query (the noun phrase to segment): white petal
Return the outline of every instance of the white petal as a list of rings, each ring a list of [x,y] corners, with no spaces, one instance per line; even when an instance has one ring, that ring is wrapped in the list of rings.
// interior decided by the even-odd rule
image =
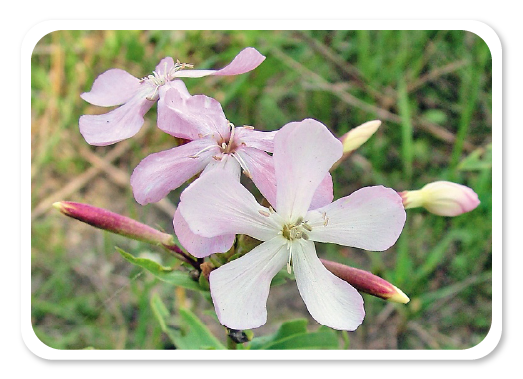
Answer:
[[[277,220],[278,214],[270,213],[268,208],[259,205],[253,195],[242,185],[237,181],[237,177],[227,170],[221,170],[213,169],[203,175],[189,186],[181,195],[180,211],[193,233],[206,237],[213,237],[228,234],[246,234],[256,239],[264,241],[273,238],[281,229],[281,223]]]
[[[300,122],[293,122],[286,125],[279,130],[274,139],[275,146],[273,155],[277,182],[277,211],[285,220],[292,220],[305,215],[310,206],[314,194],[320,184],[324,179],[332,165],[342,156],[342,144],[324,125],[315,120],[306,119]]]
[[[287,242],[283,237],[278,236],[261,244],[242,257],[226,264],[211,272],[209,280],[211,293],[218,318],[223,325],[235,329],[252,329],[265,324],[267,317],[266,304],[272,279],[285,265],[288,257]]]
[[[233,157],[229,155],[220,153],[214,156],[210,161],[203,171],[201,175],[203,175],[214,170],[228,171],[229,173],[233,174],[235,178],[239,181],[241,174],[241,167],[237,160]]]
[[[308,234],[310,239],[314,241],[336,243],[342,245],[354,247],[372,251],[382,251],[387,249],[395,243],[403,228],[406,216],[401,197],[394,190],[381,186],[363,188],[322,208],[308,212],[305,218],[313,229]]]
[[[314,243],[310,241],[297,240],[291,243],[293,268],[299,291],[311,316],[319,323],[338,330],[355,330],[362,322],[365,314],[362,297],[353,287],[327,270],[316,255]]]

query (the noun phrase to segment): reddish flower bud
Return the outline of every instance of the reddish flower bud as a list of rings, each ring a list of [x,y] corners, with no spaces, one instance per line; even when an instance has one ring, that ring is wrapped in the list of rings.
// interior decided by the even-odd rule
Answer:
[[[400,289],[383,279],[367,271],[355,268],[335,262],[329,261],[324,259],[320,259],[326,268],[336,276],[346,281],[359,291],[387,300],[405,304],[409,302],[410,300]]]
[[[113,212],[86,204],[78,203],[74,202],[62,201],[53,204],[61,213],[95,227],[128,237],[137,240],[153,244],[168,246],[174,245],[173,237],[171,235],[164,233],[137,221]]]

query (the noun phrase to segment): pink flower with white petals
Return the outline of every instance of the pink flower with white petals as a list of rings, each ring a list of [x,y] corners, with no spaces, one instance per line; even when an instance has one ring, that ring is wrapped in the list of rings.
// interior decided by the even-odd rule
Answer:
[[[261,64],[265,58],[255,49],[250,47],[241,51],[230,64],[219,70],[184,70],[192,67],[192,65],[176,62],[170,56],[161,60],[153,74],[140,79],[121,69],[111,69],[99,75],[93,84],[91,91],[80,95],[84,100],[94,105],[106,107],[120,105],[120,107],[102,115],[84,115],[80,117],[79,124],[81,133],[89,144],[97,146],[109,145],[134,136],[140,129],[144,122],[143,116],[162,95],[162,89],[174,88],[183,93],[188,94],[185,84],[176,78],[195,78],[212,75],[216,76],[237,75],[251,71]],[[158,108],[159,114],[163,105],[159,104]]]
[[[164,151],[152,154],[143,159],[135,169],[131,177],[131,184],[136,201],[143,205],[160,200],[169,193],[200,172],[204,174],[213,170],[228,171],[238,182],[242,171],[251,178],[262,194],[271,204],[275,203],[276,190],[275,181],[275,171],[272,157],[267,152],[272,153],[274,146],[273,139],[276,132],[266,132],[256,131],[250,126],[234,127],[226,118],[219,102],[204,95],[192,96],[173,87],[164,92],[159,102],[164,105],[159,112],[159,119],[162,123],[162,129],[168,133],[191,141],[186,144]],[[177,209],[173,221],[175,232],[180,242],[189,253],[197,257],[204,257],[214,253],[227,252],[234,243],[234,234],[211,238],[194,235]],[[314,199],[313,203],[319,206],[327,204],[332,201],[332,178],[327,174]]]
[[[276,189],[276,210],[259,205],[251,193],[228,173],[210,172],[191,184],[182,194],[179,210],[192,232],[210,238],[231,234],[245,234],[264,242],[245,255],[212,271],[209,278],[212,297],[219,320],[222,324],[234,329],[251,329],[263,325],[267,320],[266,303],[272,278],[286,265],[289,271],[293,269],[300,294],[313,318],[321,324],[340,330],[355,330],[364,319],[363,298],[353,287],[327,270],[317,256],[314,242],[330,242],[375,251],[385,250],[395,243],[404,225],[406,217],[401,198],[394,190],[380,186],[363,188],[344,198],[311,210],[311,201],[319,185],[324,181],[330,167],[343,155],[342,143],[331,134],[323,124],[311,119],[286,124],[274,137],[274,158]]]

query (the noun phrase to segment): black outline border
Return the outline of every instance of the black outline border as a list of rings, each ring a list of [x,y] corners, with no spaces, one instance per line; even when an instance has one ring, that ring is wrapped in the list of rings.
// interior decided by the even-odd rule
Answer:
[[[233,21],[238,20],[299,20],[303,21],[336,20],[370,20],[374,21],[387,20],[458,20],[479,21],[484,23],[494,30],[501,42],[503,63],[501,79],[505,96],[510,97],[502,102],[502,116],[503,124],[512,125],[512,47],[505,31],[496,23],[490,19],[480,16],[311,16],[182,16],[178,17],[144,16],[49,16],[38,19],[26,28],[20,37],[17,49],[17,109],[18,129],[17,133],[18,153],[18,215],[17,219],[18,229],[17,288],[17,337],[20,348],[24,354],[31,362],[40,367],[53,370],[105,370],[109,369],[138,370],[152,370],[151,362],[154,362],[154,370],[166,370],[173,369],[171,360],[51,360],[42,358],[36,355],[26,346],[21,333],[21,193],[21,97],[21,65],[22,43],[25,36],[32,27],[44,21],[77,20],[151,20],[223,20]],[[506,353],[512,340],[512,262],[506,254],[502,269],[503,275],[502,305],[503,303],[502,330],[500,340],[494,349],[487,355],[475,360],[366,360],[356,361],[350,360],[350,370],[363,369],[382,370],[403,370],[409,367],[426,370],[475,370],[490,367],[499,361]],[[234,361],[234,369],[268,369],[265,362],[274,362],[279,369],[288,370],[298,367],[302,370],[318,370],[347,369],[345,360],[287,360],[297,365],[278,365],[279,360],[224,360],[229,362]],[[215,365],[216,360],[187,360],[187,362],[199,362],[197,370],[220,370],[220,366],[230,370],[232,365]],[[507,155],[512,156],[512,145],[508,142],[505,147]],[[503,164],[512,173],[512,160]],[[512,179],[510,175],[505,186],[512,189]],[[508,208],[512,216],[512,201],[510,196]],[[512,229],[505,228],[510,234],[507,240],[512,240]],[[100,366],[93,366],[96,361]],[[448,365],[442,366],[443,361]],[[412,361],[413,365],[406,364]]]

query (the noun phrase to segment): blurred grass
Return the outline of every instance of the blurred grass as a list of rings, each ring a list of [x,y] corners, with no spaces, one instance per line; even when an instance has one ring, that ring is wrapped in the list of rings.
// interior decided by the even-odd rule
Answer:
[[[96,76],[110,68],[122,68],[139,78],[149,74],[163,57],[172,56],[200,68],[221,68],[246,46],[254,46],[268,58],[254,72],[236,77],[184,80],[191,94],[203,93],[220,101],[229,120],[236,125],[252,125],[261,130],[275,130],[287,123],[309,117],[322,121],[337,136],[368,120],[382,119],[381,130],[333,172],[336,199],[364,186],[380,184],[399,190],[416,189],[433,180],[451,180],[474,188],[482,202],[475,211],[455,218],[442,218],[417,209],[409,210],[406,226],[397,244],[384,253],[366,252],[334,245],[316,244],[320,256],[372,271],[399,286],[412,299],[408,305],[392,304],[364,295],[367,315],[362,327],[349,335],[351,349],[465,349],[478,344],[489,331],[491,316],[491,256],[492,252],[491,163],[491,58],[487,45],[472,33],[458,31],[57,31],[43,37],[35,48],[32,57],[32,312],[34,332],[45,344],[58,349],[159,349],[172,348],[149,306],[151,294],[158,294],[167,305],[181,300],[199,314],[221,339],[225,333],[210,314],[206,300],[188,293],[188,298],[178,298],[174,290],[124,261],[114,248],[115,244],[136,256],[156,253],[148,246],[96,230],[65,217],[50,208],[53,201],[66,200],[85,202],[119,212],[172,233],[172,217],[168,204],[141,207],[135,202],[127,180],[134,167],[148,154],[172,147],[174,140],[156,128],[156,106],[146,116],[145,125],[137,136],[116,146],[92,147],[86,144],[78,130],[79,115],[106,112],[81,100],[79,94],[89,90]],[[254,332],[258,335],[276,331],[281,322],[297,316],[310,318],[292,282],[273,289],[269,298],[269,323]],[[96,166],[90,152],[105,160],[106,167]],[[180,189],[168,197],[175,205]],[[155,256],[170,265],[169,257]]]

